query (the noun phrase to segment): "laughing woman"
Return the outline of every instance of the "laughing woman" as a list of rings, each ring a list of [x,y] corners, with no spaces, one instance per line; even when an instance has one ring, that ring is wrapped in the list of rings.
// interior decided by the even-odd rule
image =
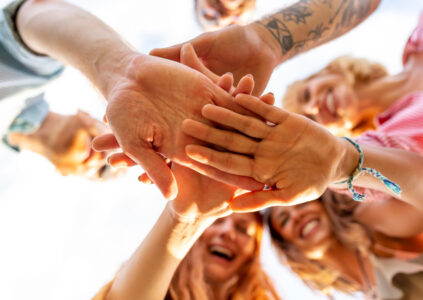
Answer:
[[[181,187],[176,199],[169,202],[153,228],[132,256],[121,268],[113,281],[107,284],[92,300],[108,299],[163,299],[182,300],[258,299],[267,300],[279,299],[271,282],[262,269],[259,260],[259,252],[262,229],[262,219],[259,213],[231,214],[227,202],[233,195],[235,189],[207,178],[181,166],[175,165],[172,168]]]
[[[421,299],[423,295],[423,226],[422,222],[423,212],[393,198],[379,202],[367,202],[360,204],[347,196],[328,191],[318,200],[290,207],[276,207],[269,210],[268,223],[273,243],[281,259],[311,288],[329,294],[334,290],[346,293],[362,292],[369,299],[401,299],[406,300]]]
[[[423,83],[421,79],[423,75],[423,12],[421,13],[419,22],[409,39],[405,47],[402,59],[404,68],[400,73],[390,76],[382,65],[362,59],[345,56],[335,59],[320,71],[303,80],[297,81],[289,86],[283,100],[283,107],[289,111],[305,115],[326,127],[338,136],[356,136],[368,130],[375,130],[366,134],[366,136],[378,139],[388,144],[393,143],[392,139],[397,139],[399,144],[405,139],[411,139],[415,146],[422,148],[422,141],[412,136],[412,132],[422,128],[421,115],[423,108]]]

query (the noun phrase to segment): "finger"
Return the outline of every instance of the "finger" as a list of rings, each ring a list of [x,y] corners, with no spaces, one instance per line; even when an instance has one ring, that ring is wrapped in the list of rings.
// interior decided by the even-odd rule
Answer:
[[[240,94],[235,97],[235,102],[239,104],[242,107],[250,111],[255,113],[266,120],[271,122],[275,124],[278,124],[284,121],[289,114],[285,111],[279,108],[267,104],[257,98],[253,96],[242,94]]]
[[[273,93],[269,92],[269,93],[262,95],[260,98],[263,102],[269,105],[274,105],[275,101],[275,98]]]
[[[258,118],[260,117],[252,111],[249,110],[236,103],[233,96],[219,87],[216,86],[215,92],[213,95],[213,99],[212,99],[215,104],[221,107],[224,107],[235,112],[245,115],[249,115]]]
[[[279,190],[271,190],[269,191],[261,191],[246,193],[234,198],[229,202],[230,206],[233,211],[242,212],[246,212],[257,211],[268,207],[280,205],[287,205],[292,201],[283,197],[283,193]]]
[[[182,128],[183,132],[189,135],[198,139],[224,148],[230,151],[239,153],[250,154],[254,154],[257,147],[257,142],[247,137],[237,133],[230,131],[223,130],[212,127],[200,122],[188,119],[183,121]]]
[[[175,198],[178,192],[177,182],[171,170],[163,159],[163,157],[152,149],[147,146],[141,146],[134,147],[132,146],[121,147],[126,150],[126,154],[134,161],[141,165],[141,166],[145,171],[148,175],[148,176],[160,190],[167,200],[171,200]]]
[[[217,83],[220,77],[211,71],[206,67],[204,65],[200,59],[198,57],[193,47],[190,43],[187,43],[182,46],[180,54],[180,62],[185,65],[200,72],[206,76],[215,83]]]
[[[229,93],[231,93],[232,92],[234,80],[233,75],[233,74],[229,72],[227,73],[226,73],[220,77],[219,78],[217,82],[217,85],[224,90]]]
[[[250,94],[253,92],[254,88],[254,80],[252,75],[250,74],[247,75],[241,78],[233,94],[234,95],[240,94],[241,93],[246,94]]]
[[[264,188],[264,184],[258,182],[251,177],[235,175],[224,172],[217,169],[213,167],[193,161],[189,167],[194,170],[201,174],[209,177],[217,181],[240,188],[245,190],[252,191],[259,191]]]
[[[252,117],[239,114],[224,108],[219,107],[215,105],[205,105],[202,109],[202,115],[206,118],[220,125],[226,126],[238,130],[244,134],[252,137],[261,139],[267,136],[269,132],[270,128],[264,122]]]
[[[179,44],[174,46],[166,48],[157,48],[150,51],[149,55],[155,56],[171,60],[178,62],[180,62],[180,54],[181,48],[183,44]]]
[[[105,151],[114,150],[120,148],[120,146],[117,140],[113,134],[109,133],[110,134],[106,134],[99,136],[95,137],[92,142],[92,148],[96,151]]]
[[[253,159],[241,155],[230,153],[224,152],[220,152],[203,146],[195,145],[186,145],[185,150],[186,154],[192,159],[200,163],[205,164],[227,173],[236,175],[245,176],[251,177],[253,173],[253,167],[254,163]]]
[[[108,156],[107,161],[109,164],[110,165],[115,168],[122,168],[131,167],[136,165],[138,164],[134,161],[124,153],[120,152],[118,153],[114,153]]]
[[[152,180],[150,179],[146,173],[142,173],[144,174],[141,174],[138,178],[139,181],[145,184],[153,184]]]

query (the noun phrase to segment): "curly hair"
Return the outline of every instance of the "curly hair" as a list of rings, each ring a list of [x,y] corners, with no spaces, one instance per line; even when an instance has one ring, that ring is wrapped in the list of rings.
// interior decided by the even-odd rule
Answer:
[[[321,291],[329,296],[334,289],[349,294],[360,290],[359,286],[345,278],[337,271],[329,268],[320,263],[319,261],[307,258],[300,249],[284,239],[272,225],[270,219],[270,209],[266,212],[267,218],[267,222],[274,247],[282,263],[287,264],[291,269],[295,273],[302,279],[304,283],[312,289]],[[363,225],[354,219],[354,212],[359,204],[346,195],[340,194],[327,190],[317,201],[321,201],[327,213],[336,237],[341,243],[350,249],[358,251],[364,255],[368,253],[373,243],[373,239],[370,231]]]
[[[271,281],[262,268],[259,260],[260,246],[262,236],[263,220],[259,213],[254,214],[259,225],[255,238],[256,240],[256,246],[255,251],[251,259],[246,263],[240,271],[238,279],[234,284],[231,290],[230,300],[272,300],[280,299]],[[204,267],[201,257],[201,249],[200,245],[201,241],[199,240],[180,264],[171,282],[167,299],[177,300],[181,299],[186,300],[205,300],[210,299],[210,288],[205,280],[204,271]]]
[[[298,88],[306,82],[321,75],[334,74],[342,75],[347,80],[348,84],[354,88],[368,84],[383,77],[388,76],[389,74],[384,66],[379,63],[370,61],[363,58],[357,58],[350,56],[340,56],[329,63],[326,67],[305,79],[297,81],[288,86],[285,94],[282,100],[282,107],[287,110],[296,113],[302,113],[297,101]],[[373,111],[363,116],[363,121],[353,129],[353,132],[343,134],[343,135],[356,136],[367,130],[374,129],[373,119],[377,113],[381,111]]]

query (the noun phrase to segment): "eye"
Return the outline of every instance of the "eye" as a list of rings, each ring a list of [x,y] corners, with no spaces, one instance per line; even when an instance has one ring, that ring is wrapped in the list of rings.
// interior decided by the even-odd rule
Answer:
[[[282,218],[281,223],[281,227],[285,227],[286,223],[288,223],[289,218],[290,217],[286,216]]]
[[[305,103],[309,102],[310,98],[310,90],[307,88],[305,88],[303,94],[303,103]]]
[[[248,226],[247,226],[243,224],[239,224],[237,225],[236,226],[236,230],[240,233],[246,235],[248,235]]]

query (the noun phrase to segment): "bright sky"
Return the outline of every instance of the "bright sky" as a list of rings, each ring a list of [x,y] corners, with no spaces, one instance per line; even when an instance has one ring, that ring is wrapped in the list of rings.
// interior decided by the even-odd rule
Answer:
[[[0,299],[21,300],[57,300],[89,299],[112,277],[122,262],[128,258],[145,236],[160,212],[165,202],[154,186],[144,186],[135,179],[142,170],[137,166],[125,176],[112,182],[95,183],[76,178],[59,176],[48,162],[39,156],[25,152],[18,155],[6,149],[0,150]],[[276,70],[266,90],[274,92],[279,100],[287,84],[320,68],[336,56],[348,54],[370,58],[385,64],[392,73],[401,70],[401,56],[404,45],[415,25],[423,5],[420,0],[397,1],[385,0],[374,15],[352,32],[334,42],[285,63]],[[202,33],[193,17],[193,0],[136,1],[132,0],[74,0],[73,2],[91,11],[113,27],[142,52],[147,52],[153,48],[167,46],[185,41]],[[69,68],[46,92],[52,110],[63,113],[73,113],[78,107],[98,118],[104,114],[105,102],[79,73]],[[274,254],[265,238],[262,253],[263,266],[273,278],[277,287],[284,299],[323,299],[308,290],[295,276],[275,262]],[[257,0],[258,9],[255,17],[272,12],[288,1],[278,0]],[[340,295],[338,299],[352,299]],[[8,3],[2,0],[0,4]]]

